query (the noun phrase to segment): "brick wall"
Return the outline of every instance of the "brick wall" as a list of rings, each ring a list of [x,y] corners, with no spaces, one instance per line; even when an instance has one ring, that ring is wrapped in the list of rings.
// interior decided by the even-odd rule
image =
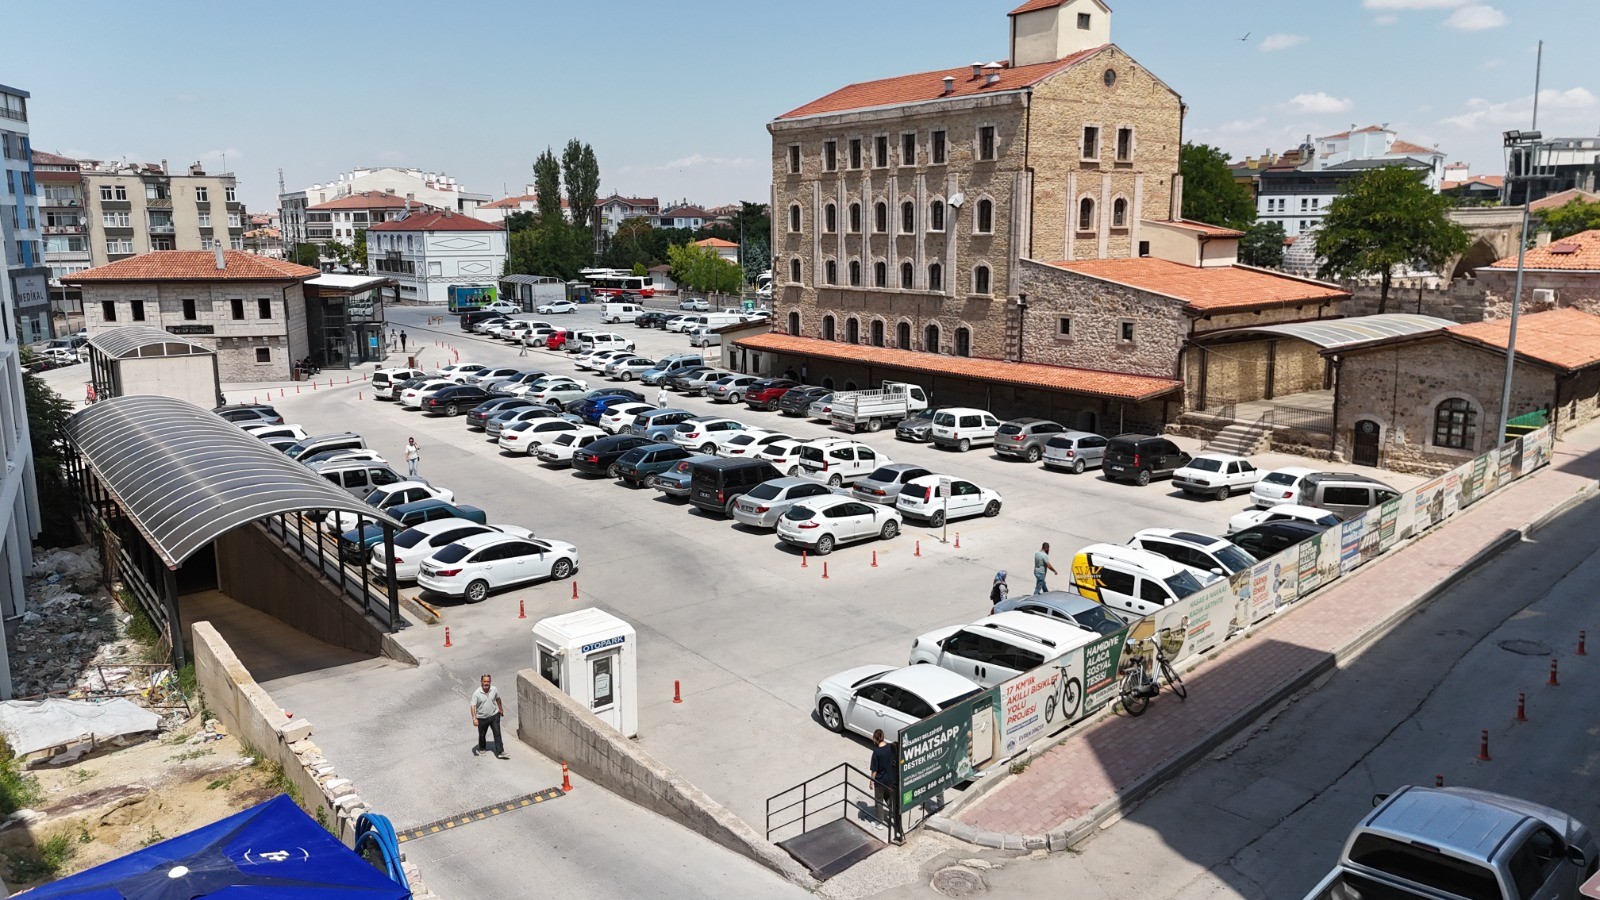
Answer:
[[[1600,314],[1600,272],[1536,272],[1524,271],[1521,313],[1527,313],[1543,311],[1554,308],[1574,308],[1593,314]],[[1484,319],[1510,318],[1513,297],[1515,293],[1515,269],[1501,270],[1478,270],[1484,293]],[[1543,290],[1554,291],[1554,302],[1534,294]]]
[[[1181,302],[1028,260],[1020,262],[1020,289],[1029,299],[1024,325],[1023,350],[1025,361],[1175,378],[1178,356],[1190,327]],[[1133,323],[1134,341],[1122,341],[1122,323]],[[1070,318],[1070,335],[1062,334],[1061,318]]]

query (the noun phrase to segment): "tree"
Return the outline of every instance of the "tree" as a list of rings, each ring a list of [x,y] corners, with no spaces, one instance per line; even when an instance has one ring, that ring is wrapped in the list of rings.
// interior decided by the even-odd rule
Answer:
[[[567,223],[559,218],[541,221],[534,227],[510,233],[505,274],[529,274],[555,276],[568,281],[577,277],[581,269],[588,266],[592,257],[592,237],[588,228]]]
[[[581,225],[588,225],[599,190],[600,177],[597,159],[591,146],[573,137],[566,146],[561,159],[561,168],[568,202],[574,222]]]
[[[513,232],[532,228],[538,223],[538,214],[531,211],[517,211],[505,216],[504,223],[508,232]]]
[[[39,544],[46,546],[60,546],[72,543],[73,528],[70,511],[73,507],[63,480],[64,462],[64,425],[73,412],[72,405],[53,390],[33,372],[23,371],[24,396],[42,524]],[[26,362],[30,355],[24,347],[23,357]]]
[[[1546,210],[1537,214],[1544,228],[1550,231],[1552,238],[1558,239],[1589,230],[1600,229],[1600,201],[1586,202],[1580,199],[1574,199],[1560,207]]]
[[[296,243],[293,248],[292,261],[298,264],[315,268],[319,267],[321,252],[317,244],[311,243]]]
[[[331,240],[324,243],[321,248],[321,255],[335,260],[341,265],[348,266],[352,259],[352,248],[348,245],[336,240]]]
[[[1451,205],[1450,199],[1430,190],[1416,172],[1399,165],[1369,170],[1351,180],[1345,191],[1331,202],[1316,234],[1316,255],[1320,258],[1319,277],[1381,276],[1379,314],[1385,313],[1394,267],[1408,264],[1421,268],[1439,269],[1450,258],[1464,252],[1470,244],[1468,233],[1445,217]]]
[[[649,273],[649,269],[641,262],[635,262],[631,268],[631,274],[635,276],[647,276]]]
[[[1281,268],[1284,252],[1285,230],[1280,222],[1257,222],[1248,227],[1239,245],[1240,259],[1244,264],[1264,268]]]
[[[367,239],[365,229],[356,232],[351,248],[351,259],[354,264],[364,270],[368,268],[368,250]]]
[[[1185,219],[1242,230],[1256,220],[1255,206],[1248,189],[1234,180],[1227,155],[1217,148],[1202,144],[1185,143],[1182,148],[1180,167],[1183,180],[1182,214]]]
[[[545,222],[562,220],[561,207],[560,165],[551,149],[547,148],[534,162],[533,167],[539,214]]]
[[[692,290],[720,293],[735,293],[743,286],[743,274],[739,266],[723,258],[713,249],[690,243],[669,247],[668,256],[674,281]]]

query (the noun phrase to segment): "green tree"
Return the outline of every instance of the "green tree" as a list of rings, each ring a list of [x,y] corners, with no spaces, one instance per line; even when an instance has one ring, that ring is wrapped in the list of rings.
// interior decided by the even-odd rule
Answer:
[[[1445,217],[1452,204],[1449,198],[1431,191],[1416,172],[1399,165],[1370,170],[1352,179],[1343,193],[1331,202],[1316,234],[1316,255],[1322,260],[1318,274],[1323,278],[1380,275],[1381,285],[1378,313],[1385,313],[1394,266],[1407,265],[1438,270],[1448,259],[1464,252],[1471,242],[1466,231]]]
[[[32,372],[23,371],[24,398],[40,508],[42,529],[39,543],[48,546],[60,546],[72,543],[73,527],[70,515],[72,505],[67,496],[64,478],[64,425],[73,412],[72,405],[48,386],[45,381]],[[24,360],[32,354],[24,352]]]
[[[298,264],[315,268],[319,267],[321,251],[315,243],[296,243],[293,248],[292,261]]]
[[[674,281],[692,290],[719,293],[737,293],[744,283],[742,271],[739,266],[721,257],[714,249],[703,247],[693,243],[671,246],[668,251],[668,257]]]
[[[635,262],[631,268],[631,273],[635,276],[647,276],[649,273],[649,269],[641,262]]]
[[[1537,214],[1544,228],[1549,231],[1554,239],[1564,238],[1581,232],[1600,228],[1600,201],[1586,202],[1580,199],[1573,199],[1562,206],[1544,211]]]
[[[531,211],[517,211],[506,216],[504,222],[509,233],[532,228],[538,223],[538,214]]]
[[[599,165],[591,145],[572,138],[564,149],[561,161],[562,174],[569,206],[574,222],[581,225],[588,225],[597,198],[600,182]]]
[[[1247,265],[1265,268],[1281,268],[1284,252],[1285,230],[1280,222],[1257,222],[1246,228],[1244,237],[1240,240],[1239,253],[1241,261]]]
[[[561,208],[560,164],[551,149],[547,148],[534,162],[533,167],[539,214],[545,222],[562,220]]]
[[[1234,180],[1227,155],[1220,149],[1203,144],[1185,143],[1182,148],[1180,166],[1183,182],[1182,214],[1185,219],[1242,230],[1256,220],[1255,205],[1248,189]]]
[[[335,240],[324,242],[321,248],[322,255],[335,260],[341,265],[348,266],[352,259],[352,248],[345,243]]]
[[[567,280],[576,278],[580,270],[588,266],[592,258],[592,236],[587,228],[567,223],[558,218],[544,221],[531,228],[510,233],[506,270],[506,274],[529,274],[555,276]]]
[[[620,223],[616,234],[612,236],[600,258],[600,264],[608,268],[630,269],[641,265],[646,268],[664,261],[664,248],[658,247],[654,229],[644,217],[628,218]]]
[[[353,263],[363,269],[368,268],[368,250],[367,239],[365,229],[356,232],[351,248],[351,259]]]

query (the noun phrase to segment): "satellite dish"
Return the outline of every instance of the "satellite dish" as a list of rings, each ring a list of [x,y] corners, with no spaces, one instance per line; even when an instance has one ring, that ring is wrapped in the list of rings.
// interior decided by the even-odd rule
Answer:
[[[948,201],[948,205],[953,208],[960,208],[964,202],[964,194],[959,192],[950,197]]]

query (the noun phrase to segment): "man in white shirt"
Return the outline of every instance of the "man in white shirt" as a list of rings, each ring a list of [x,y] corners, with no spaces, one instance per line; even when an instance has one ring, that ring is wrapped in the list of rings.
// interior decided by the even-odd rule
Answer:
[[[469,704],[473,723],[478,732],[478,743],[474,751],[474,756],[486,750],[486,733],[492,730],[494,738],[494,754],[501,759],[508,759],[503,747],[501,725],[503,714],[503,705],[498,689],[492,686],[490,674],[481,675],[480,689],[473,693]]]

